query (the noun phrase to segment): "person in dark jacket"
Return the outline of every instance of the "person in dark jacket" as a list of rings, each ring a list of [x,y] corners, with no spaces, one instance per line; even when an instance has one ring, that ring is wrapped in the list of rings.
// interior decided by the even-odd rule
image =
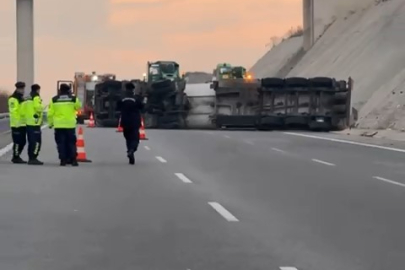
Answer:
[[[125,91],[124,98],[118,102],[117,107],[121,114],[121,126],[123,129],[123,134],[126,141],[127,152],[127,156],[129,159],[129,163],[133,165],[135,164],[135,158],[134,154],[138,148],[140,136],[139,131],[141,124],[141,111],[144,106],[143,99],[141,96],[134,94],[135,87],[133,83],[127,83],[125,86]]]

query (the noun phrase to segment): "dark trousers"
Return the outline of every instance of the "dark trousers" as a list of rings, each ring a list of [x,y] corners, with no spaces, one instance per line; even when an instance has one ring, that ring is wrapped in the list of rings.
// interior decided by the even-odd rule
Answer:
[[[136,152],[138,148],[140,135],[139,132],[139,128],[133,127],[123,127],[123,134],[126,141],[127,152]]]
[[[41,127],[39,126],[29,126],[27,125],[26,129],[27,133],[28,145],[28,156],[30,160],[36,159],[38,156],[41,149],[42,141],[42,136]]]
[[[57,145],[58,155],[59,153],[59,159],[65,161],[71,161],[76,160],[77,155],[76,142],[77,141],[76,134],[76,129],[74,128],[55,128],[55,141]]]
[[[13,143],[13,158],[16,158],[20,156],[26,144],[26,127],[17,127],[19,128],[13,127],[12,126],[11,131]]]

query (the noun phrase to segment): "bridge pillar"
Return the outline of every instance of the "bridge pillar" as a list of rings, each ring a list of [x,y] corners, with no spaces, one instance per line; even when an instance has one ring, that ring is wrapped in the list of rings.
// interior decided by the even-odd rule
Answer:
[[[27,86],[26,91],[27,95],[30,91],[30,87],[34,82],[34,4],[34,0],[16,0],[16,31],[17,35],[16,39],[17,43],[17,80],[25,82]]]
[[[315,41],[314,34],[315,31],[314,26],[314,0],[303,0],[303,47],[305,51],[309,50],[313,45]]]

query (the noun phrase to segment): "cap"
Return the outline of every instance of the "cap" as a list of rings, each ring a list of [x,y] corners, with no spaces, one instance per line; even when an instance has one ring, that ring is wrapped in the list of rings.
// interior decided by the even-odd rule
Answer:
[[[36,84],[34,84],[31,86],[31,90],[33,91],[37,91],[41,89],[40,85]]]
[[[68,92],[70,90],[70,86],[67,84],[61,84],[60,86],[60,90],[63,92]]]
[[[20,81],[18,81],[15,85],[16,88],[24,88],[26,85],[24,82]]]

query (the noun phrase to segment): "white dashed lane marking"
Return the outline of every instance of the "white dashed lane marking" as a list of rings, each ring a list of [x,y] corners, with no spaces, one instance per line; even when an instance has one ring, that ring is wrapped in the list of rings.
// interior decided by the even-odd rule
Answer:
[[[231,222],[239,222],[239,220],[226,209],[223,206],[216,202],[208,202],[209,205],[215,210],[224,218],[228,221]]]
[[[388,183],[403,187],[405,187],[405,184],[401,183],[391,180],[381,177],[377,176],[372,177],[377,180],[378,180]]]
[[[312,159],[312,161],[322,164],[329,166],[337,166],[335,164],[320,160],[316,159]]]
[[[282,153],[286,153],[286,151],[276,148],[271,148],[271,150]]]
[[[168,161],[163,158],[159,156],[156,156],[156,159],[163,163],[168,163],[166,162]]]
[[[151,151],[150,147],[146,146],[144,146],[145,149],[149,151],[150,149]]]
[[[185,183],[192,183],[192,181],[183,174],[181,173],[175,173],[175,174],[179,179]]]
[[[224,137],[229,139],[230,137],[231,136],[225,135],[224,136]]]

